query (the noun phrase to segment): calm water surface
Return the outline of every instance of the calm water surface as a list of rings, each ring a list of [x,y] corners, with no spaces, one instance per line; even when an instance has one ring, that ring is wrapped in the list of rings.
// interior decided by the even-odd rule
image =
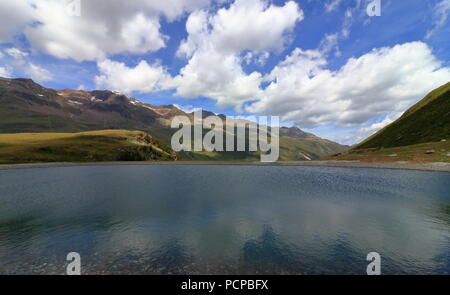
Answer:
[[[375,250],[382,256],[382,273],[437,274],[450,274],[450,173],[349,168],[305,167],[198,166],[118,166],[74,167],[0,171],[0,274],[63,274],[67,265],[65,258],[68,252],[79,252],[82,260],[82,274],[120,273],[159,274],[366,274],[366,254]]]

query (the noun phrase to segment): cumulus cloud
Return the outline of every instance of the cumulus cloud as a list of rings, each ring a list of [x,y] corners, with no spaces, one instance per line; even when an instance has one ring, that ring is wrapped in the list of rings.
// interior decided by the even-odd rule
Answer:
[[[289,40],[286,35],[292,30],[297,22],[303,19],[303,13],[295,2],[291,1],[287,2],[282,6],[271,5],[267,2],[262,0],[237,0],[228,8],[219,9],[215,15],[208,15],[204,10],[191,15],[186,25],[189,36],[186,42],[184,42],[180,48],[180,52],[190,56],[195,49],[197,49],[203,45],[213,45],[215,50],[225,53],[232,53],[239,52],[243,50],[251,50],[256,51],[261,50],[274,49],[281,50],[285,44]]]
[[[259,72],[245,73],[241,64],[247,59],[241,56],[242,51],[247,51],[258,56],[261,63],[268,57],[268,51],[280,51],[290,39],[289,33],[293,30],[297,22],[303,19],[303,12],[296,3],[292,1],[286,2],[282,7],[260,0],[238,0],[226,8],[221,8],[214,15],[204,10],[196,11],[190,14],[186,24],[188,38],[182,42],[177,52],[178,56],[188,58],[188,63],[174,80],[178,95],[185,97],[205,96],[217,100],[219,106],[234,106],[238,112],[243,102],[250,99],[255,99],[260,93],[260,85],[262,76]]]
[[[6,1],[0,1],[0,43],[4,43],[11,42],[16,33],[21,32],[25,27],[27,25],[34,20],[34,10],[28,1],[19,0],[11,1]]]
[[[101,74],[95,77],[96,86],[99,88],[104,88],[119,91],[128,94],[130,94],[135,91],[145,93],[161,90],[167,88],[170,83],[170,76],[164,67],[158,64],[149,65],[146,61],[142,61],[134,67],[129,67],[123,63],[106,59],[97,63],[98,68]]]
[[[379,116],[402,111],[423,97],[426,93],[450,80],[450,68],[443,67],[441,62],[434,56],[431,50],[424,42],[413,42],[391,47],[379,48],[357,58],[351,58],[338,71],[332,71],[326,68],[327,62],[322,53],[317,50],[304,51],[300,49],[296,49],[273,69],[271,73],[263,78],[271,84],[265,89],[263,98],[249,106],[247,110],[251,112],[280,115],[284,121],[292,121],[303,127],[312,128],[323,125],[333,123],[339,126],[352,126],[366,124],[372,119]]]
[[[0,67],[0,77],[5,78],[10,78],[11,76],[11,70],[9,68],[5,67]]]
[[[21,50],[15,47],[11,47],[4,50],[5,53],[12,58],[12,63],[15,69],[19,69],[23,71],[27,75],[37,82],[44,82],[52,80],[53,78],[52,74],[47,70],[33,63],[29,59],[29,53]],[[4,68],[8,71],[7,72],[3,71],[9,78],[12,74],[12,71],[9,66],[8,68]]]
[[[172,21],[184,13],[205,6],[209,0],[160,1],[156,0],[138,0],[130,1],[123,5],[123,1],[117,0],[97,0],[81,1],[81,16],[72,16],[68,14],[68,1],[54,0],[17,0],[17,1],[0,1],[0,40],[10,40],[16,33],[23,32],[33,47],[59,58],[71,58],[78,61],[103,59],[110,55],[124,52],[139,54],[158,50],[165,47],[167,37],[160,32],[160,18],[165,17],[168,21]]]
[[[443,0],[437,4],[434,10],[434,24],[433,28],[428,31],[425,38],[427,39],[431,37],[440,29],[445,25],[448,19],[450,12],[450,0]]]
[[[188,65],[183,68],[178,76],[173,79],[176,85],[177,95],[181,96],[194,98],[200,96],[211,98],[216,100],[221,107],[228,106],[235,106],[238,112],[242,103],[250,99],[256,99],[260,91],[259,87],[262,76],[259,72],[253,72],[247,75],[241,67],[241,59],[236,55],[220,55],[217,51],[210,49],[196,52],[194,56],[190,59]]]

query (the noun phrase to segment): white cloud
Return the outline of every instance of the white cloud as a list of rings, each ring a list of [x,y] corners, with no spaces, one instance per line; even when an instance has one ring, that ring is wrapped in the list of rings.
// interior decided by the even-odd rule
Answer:
[[[0,67],[0,77],[5,78],[10,78],[11,76],[11,72],[9,68],[5,67]]]
[[[295,2],[291,1],[287,2],[283,6],[269,5],[269,3],[263,0],[237,0],[228,8],[220,8],[215,15],[211,15],[204,11],[197,11],[191,14],[186,24],[186,28],[189,35],[187,40],[180,45],[179,55],[183,54],[189,57],[197,50],[204,46],[210,46],[222,53],[234,53],[246,50],[256,51],[271,50],[281,50],[285,44],[289,41],[287,34],[292,30],[297,22],[303,20],[303,13]]]
[[[342,0],[332,0],[326,3],[325,4],[325,11],[327,12],[331,12],[337,9],[339,6]]]
[[[422,42],[413,42],[391,47],[376,49],[358,58],[350,58],[346,64],[336,71],[326,69],[327,62],[322,53],[318,51],[303,51],[297,48],[283,61],[279,63],[265,79],[273,82],[265,89],[263,98],[248,107],[248,111],[282,116],[283,121],[292,121],[304,128],[312,128],[323,125],[334,123],[340,126],[352,126],[365,124],[375,117],[404,110],[427,94],[431,90],[445,83],[450,81],[450,68],[442,67],[442,63],[434,56],[430,48]]]
[[[259,87],[262,77],[260,73],[254,72],[248,75],[243,71],[240,64],[241,62],[239,56],[231,54],[227,55],[220,55],[217,51],[210,49],[203,49],[200,51],[196,52],[187,65],[181,70],[180,75],[174,78],[178,96],[194,98],[200,96],[211,98],[217,100],[219,106],[235,106],[238,111],[242,103],[249,99],[255,99],[259,93]]]
[[[339,32],[325,34],[320,43],[318,49],[325,55],[327,55],[333,51],[335,56],[339,57],[343,54],[340,50],[339,45],[340,40],[344,39],[348,39],[350,35],[351,29],[355,21],[360,20],[362,17],[367,20],[367,16],[364,9],[361,9],[361,0],[358,0],[354,7],[349,7],[345,10],[341,28]],[[325,4],[326,11],[329,12],[334,10],[337,8],[341,1],[340,0],[336,1],[332,1]]]
[[[2,0],[0,3],[0,43],[4,43],[11,42],[14,36],[17,32],[21,32],[25,27],[28,24],[34,20],[33,16],[34,12],[32,7],[27,1],[19,0],[10,1],[6,0]]]
[[[434,21],[433,28],[428,31],[425,38],[427,39],[431,37],[440,29],[445,25],[448,19],[450,12],[450,0],[443,0],[437,4],[434,10]]]
[[[369,125],[371,126],[361,128],[359,131],[365,133],[372,134],[390,124],[395,121],[388,116],[386,116],[386,117],[383,121],[376,123]],[[365,135],[364,137],[366,137]]]
[[[52,74],[47,70],[33,63],[29,59],[29,53],[14,47],[9,48],[3,50],[8,55],[13,58],[14,69],[20,69],[27,75],[37,82],[44,82],[52,80],[53,78]],[[7,74],[10,76],[12,75],[12,71],[8,68]]]
[[[140,0],[128,1],[125,6],[122,0],[97,0],[81,1],[81,16],[70,16],[67,12],[67,1],[53,0],[16,0],[16,1],[0,1],[0,40],[10,40],[15,34],[23,32],[33,47],[44,52],[60,58],[71,58],[78,61],[103,59],[110,55],[124,52],[139,54],[158,50],[164,47],[167,39],[160,31],[160,18],[165,17],[168,21],[172,21],[184,13],[208,4],[208,0],[161,1],[157,0]]]
[[[270,55],[270,53],[266,51],[264,51],[260,53],[256,53],[249,51],[243,57],[243,61],[248,65],[253,63],[260,66],[264,66],[266,62]]]
[[[21,50],[17,48],[13,47],[14,48],[8,48],[4,50],[8,55],[12,57],[16,60],[22,60],[28,56],[28,53]]]
[[[340,56],[341,54],[338,44],[339,36],[338,32],[334,34],[326,34],[319,44],[319,49],[322,53],[326,55],[332,51],[334,50],[335,54],[335,56]]]
[[[101,74],[101,75],[95,77],[96,86],[99,88],[105,88],[122,92],[127,94],[131,94],[134,91],[145,93],[156,91],[167,88],[170,82],[170,75],[166,72],[165,68],[158,64],[149,65],[146,61],[142,61],[134,67],[129,67],[123,63],[107,59],[96,63]]]
[[[345,13],[344,19],[341,31],[341,36],[344,38],[348,38],[350,34],[350,30],[355,20],[353,14],[356,8],[348,8]]]
[[[32,63],[31,63],[26,67],[25,71],[33,80],[40,83],[52,80],[53,78],[52,74],[47,70]]]
[[[255,99],[260,93],[261,74],[257,72],[245,73],[242,67],[242,62],[248,62],[249,57],[258,56],[256,62],[264,63],[269,51],[280,51],[290,40],[289,34],[293,29],[298,21],[303,20],[303,13],[295,2],[291,1],[287,2],[282,6],[277,6],[261,0],[238,0],[226,8],[221,8],[214,15],[202,10],[191,13],[186,24],[188,38],[182,42],[177,53],[179,57],[183,56],[189,59],[188,63],[174,80],[174,84],[177,89],[177,95],[185,97],[205,96],[217,100],[219,106],[234,106],[238,112],[243,102],[250,99]],[[242,51],[248,51],[252,54],[241,57]]]
[[[198,110],[203,110],[200,108],[194,107],[191,105],[184,105],[174,104],[175,107],[182,111],[186,113],[190,113],[194,112]]]

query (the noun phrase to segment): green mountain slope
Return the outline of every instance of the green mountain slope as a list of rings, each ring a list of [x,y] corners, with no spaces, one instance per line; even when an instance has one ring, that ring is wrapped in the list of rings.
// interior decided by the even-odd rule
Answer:
[[[408,110],[397,120],[376,133],[358,145],[355,149],[397,147],[429,142],[436,142],[441,140],[450,138],[450,82],[431,92],[424,98]]]
[[[328,140],[324,139],[318,137],[310,139],[301,139],[290,137],[284,136],[280,136],[280,161],[290,161],[293,159],[312,160],[317,159],[328,156],[333,154],[340,153],[347,151],[348,147],[339,144]]]
[[[111,161],[136,161],[159,160],[176,160],[177,156],[172,150],[163,144],[159,143],[156,139],[144,132],[138,131],[116,130],[104,130],[76,133],[30,133],[8,134],[0,134],[0,164],[46,162],[88,162]]]

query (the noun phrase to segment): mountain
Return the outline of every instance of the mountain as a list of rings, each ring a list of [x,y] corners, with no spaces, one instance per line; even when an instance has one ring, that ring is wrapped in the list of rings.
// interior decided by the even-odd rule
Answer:
[[[409,161],[416,162],[450,162],[450,82],[431,92],[416,104],[409,109],[398,119],[365,140],[347,152],[342,154],[331,157],[337,160],[355,160],[375,162]]]
[[[105,130],[137,130],[145,132],[160,140],[161,144],[169,146],[172,135],[177,129],[169,128],[172,118],[179,115],[193,117],[192,113],[188,114],[172,105],[155,106],[143,103],[118,92],[106,90],[87,91],[66,89],[62,90],[49,89],[41,86],[30,79],[12,79],[0,78],[0,133],[73,132],[79,132]],[[280,160],[309,160],[345,151],[347,147],[318,137],[312,134],[307,133],[295,127],[280,129]],[[258,153],[244,152],[227,153],[223,152],[183,152],[179,153],[180,159],[213,160],[259,160]],[[204,110],[203,117],[215,114]],[[225,115],[219,115],[223,120]]]
[[[177,155],[171,149],[143,131],[111,130],[104,130],[102,131],[94,131],[75,133],[30,133],[0,134],[0,164],[42,162],[72,162],[127,161],[168,160],[177,160]]]
[[[318,137],[313,134],[305,132],[296,127],[283,127],[281,128],[280,129],[280,136],[284,136],[289,137],[300,139],[318,139]]]
[[[440,141],[443,139],[449,139],[450,135],[450,82],[430,92],[425,98],[424,98],[405,112],[400,118],[357,145],[356,149],[373,148],[383,148],[405,146],[415,144]]]

